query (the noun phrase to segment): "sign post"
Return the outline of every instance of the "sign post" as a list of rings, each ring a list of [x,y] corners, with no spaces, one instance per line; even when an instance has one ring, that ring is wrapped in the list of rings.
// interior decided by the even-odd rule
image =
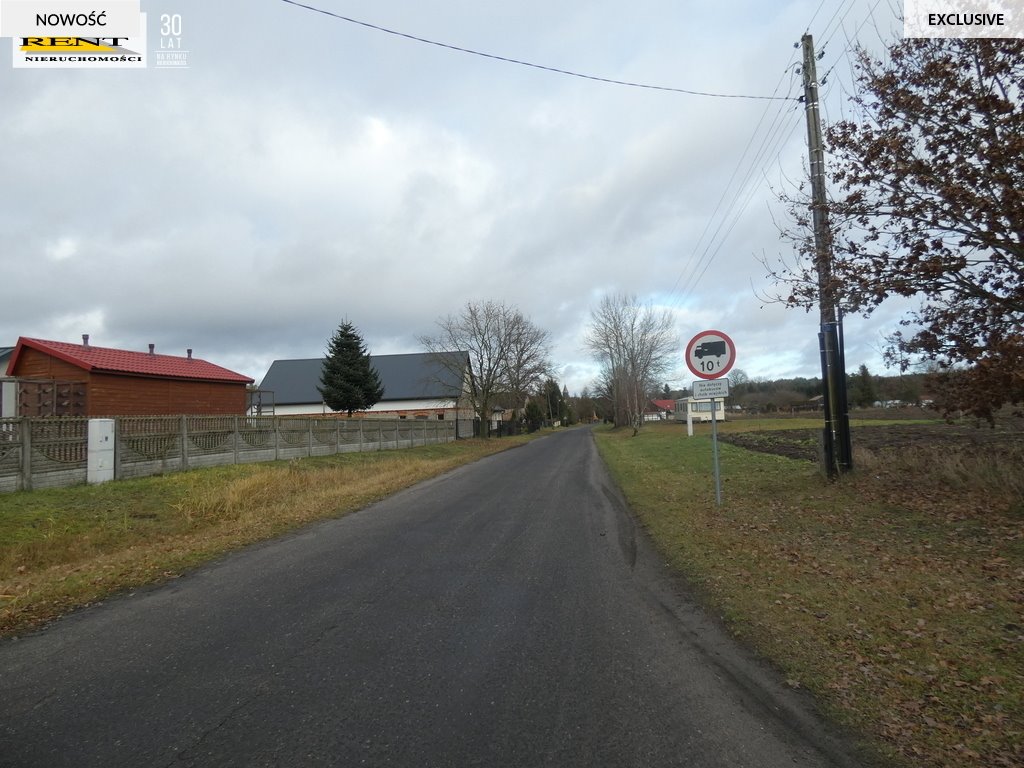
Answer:
[[[729,380],[721,378],[733,367],[736,357],[735,346],[730,337],[720,331],[711,330],[701,332],[692,338],[686,348],[686,361],[690,370],[702,380],[692,383],[692,400],[711,400],[711,414],[714,478],[716,494],[716,505],[721,506],[722,500],[720,470],[717,434],[717,399],[729,396]]]

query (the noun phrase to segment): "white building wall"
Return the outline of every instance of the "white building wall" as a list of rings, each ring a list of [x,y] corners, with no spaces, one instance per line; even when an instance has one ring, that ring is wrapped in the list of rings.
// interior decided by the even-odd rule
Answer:
[[[430,400],[405,400],[389,401],[375,404],[367,413],[371,415],[375,413],[390,413],[406,411],[410,412],[424,410],[447,410],[456,408],[456,401],[452,399],[432,399]],[[335,413],[322,403],[314,403],[310,404],[276,405],[274,409],[274,416],[313,415],[329,415]]]
[[[712,418],[712,401],[702,400],[696,401],[691,398],[676,400],[674,417],[676,421],[686,421],[688,412],[690,413],[693,421],[710,422]],[[722,421],[726,420],[725,399],[714,399],[715,419]]]

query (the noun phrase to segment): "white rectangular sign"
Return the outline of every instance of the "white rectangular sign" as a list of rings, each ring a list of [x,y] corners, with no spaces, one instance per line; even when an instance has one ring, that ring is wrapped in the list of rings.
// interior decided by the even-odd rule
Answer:
[[[1024,7],[1019,0],[906,0],[904,8],[904,38],[1024,38]]]
[[[110,38],[137,38],[140,33],[140,0],[0,0],[0,36],[15,38],[63,38],[67,37]]]
[[[695,381],[692,384],[692,398],[699,400],[707,400],[727,397],[729,393],[729,380],[725,378]]]

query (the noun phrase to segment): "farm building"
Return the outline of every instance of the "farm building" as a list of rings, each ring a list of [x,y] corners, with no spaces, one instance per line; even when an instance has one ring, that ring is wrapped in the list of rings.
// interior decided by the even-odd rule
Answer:
[[[389,355],[371,355],[370,362],[377,371],[385,391],[381,400],[361,416],[433,419],[455,419],[459,412],[460,400],[470,385],[468,357],[464,352],[440,354],[420,353]],[[323,364],[323,358],[274,360],[261,382],[259,390],[263,404],[272,403],[274,415],[323,414],[332,413],[318,390]],[[473,418],[469,411],[461,413],[457,418]]]
[[[15,383],[5,382],[7,393],[13,392],[17,401],[16,416],[92,416],[234,414],[245,414],[247,387],[253,379],[192,356],[190,349],[185,357],[156,354],[152,344],[148,353],[91,346],[88,335],[83,335],[82,345],[21,337],[8,362],[7,373]]]

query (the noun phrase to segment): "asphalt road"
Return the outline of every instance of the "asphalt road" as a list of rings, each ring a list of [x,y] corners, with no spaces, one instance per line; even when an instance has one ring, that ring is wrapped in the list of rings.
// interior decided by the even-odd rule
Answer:
[[[588,431],[579,429],[548,437],[424,483],[355,514],[237,553],[164,586],[137,592],[76,613],[33,635],[0,643],[0,766],[417,766],[730,766],[847,766],[857,764],[801,698],[734,644],[696,608],[636,530],[604,471]]]

